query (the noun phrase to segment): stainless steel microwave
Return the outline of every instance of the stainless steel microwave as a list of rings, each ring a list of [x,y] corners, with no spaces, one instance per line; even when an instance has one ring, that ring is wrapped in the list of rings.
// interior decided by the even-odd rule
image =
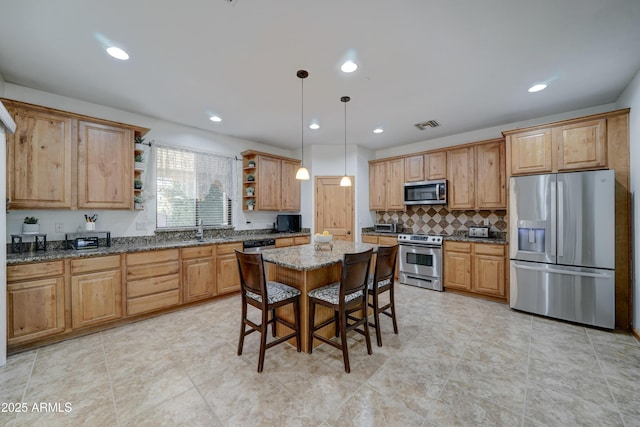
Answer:
[[[408,182],[404,184],[404,205],[422,205],[443,204],[447,203],[447,180],[435,180],[432,181]]]

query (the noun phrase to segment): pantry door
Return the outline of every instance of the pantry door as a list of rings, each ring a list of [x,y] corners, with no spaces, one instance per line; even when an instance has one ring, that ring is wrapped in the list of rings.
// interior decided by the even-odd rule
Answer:
[[[354,190],[355,181],[354,177],[350,177],[353,185],[349,187],[340,187],[341,177],[315,176],[315,182],[316,193],[315,202],[316,206],[315,225],[315,233],[321,233],[326,230],[334,236],[334,240],[354,241]]]

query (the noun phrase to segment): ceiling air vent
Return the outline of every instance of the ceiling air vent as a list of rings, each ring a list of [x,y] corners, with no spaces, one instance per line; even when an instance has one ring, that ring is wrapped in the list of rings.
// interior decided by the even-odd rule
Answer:
[[[440,124],[435,120],[430,120],[428,121],[427,121],[415,124],[414,126],[420,130],[424,130],[428,127],[434,128],[439,126]]]

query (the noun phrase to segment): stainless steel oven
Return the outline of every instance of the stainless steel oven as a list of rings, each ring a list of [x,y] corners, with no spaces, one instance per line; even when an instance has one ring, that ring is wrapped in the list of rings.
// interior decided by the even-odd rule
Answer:
[[[443,291],[442,272],[442,262],[443,258],[442,247],[442,237],[438,236],[414,234],[398,234],[399,248],[399,282],[405,284],[416,286],[439,291]]]

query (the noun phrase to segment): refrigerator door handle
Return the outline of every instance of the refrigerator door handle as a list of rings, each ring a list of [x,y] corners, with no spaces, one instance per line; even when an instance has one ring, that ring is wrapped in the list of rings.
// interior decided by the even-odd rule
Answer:
[[[556,234],[557,230],[556,215],[556,208],[557,204],[556,193],[556,182],[552,181],[550,184],[551,208],[551,226],[549,244],[550,244],[550,248],[549,252],[551,256],[556,256]]]
[[[518,269],[544,272],[562,274],[567,275],[587,277],[602,278],[610,278],[611,276],[606,273],[600,273],[584,272],[568,270],[560,270],[551,268],[537,267],[521,265],[514,263],[514,268]]]
[[[557,250],[558,256],[563,256],[564,246],[564,184],[562,181],[558,181],[557,185],[558,187],[558,200],[557,204],[558,208],[558,220],[557,218],[559,232],[557,238]]]

